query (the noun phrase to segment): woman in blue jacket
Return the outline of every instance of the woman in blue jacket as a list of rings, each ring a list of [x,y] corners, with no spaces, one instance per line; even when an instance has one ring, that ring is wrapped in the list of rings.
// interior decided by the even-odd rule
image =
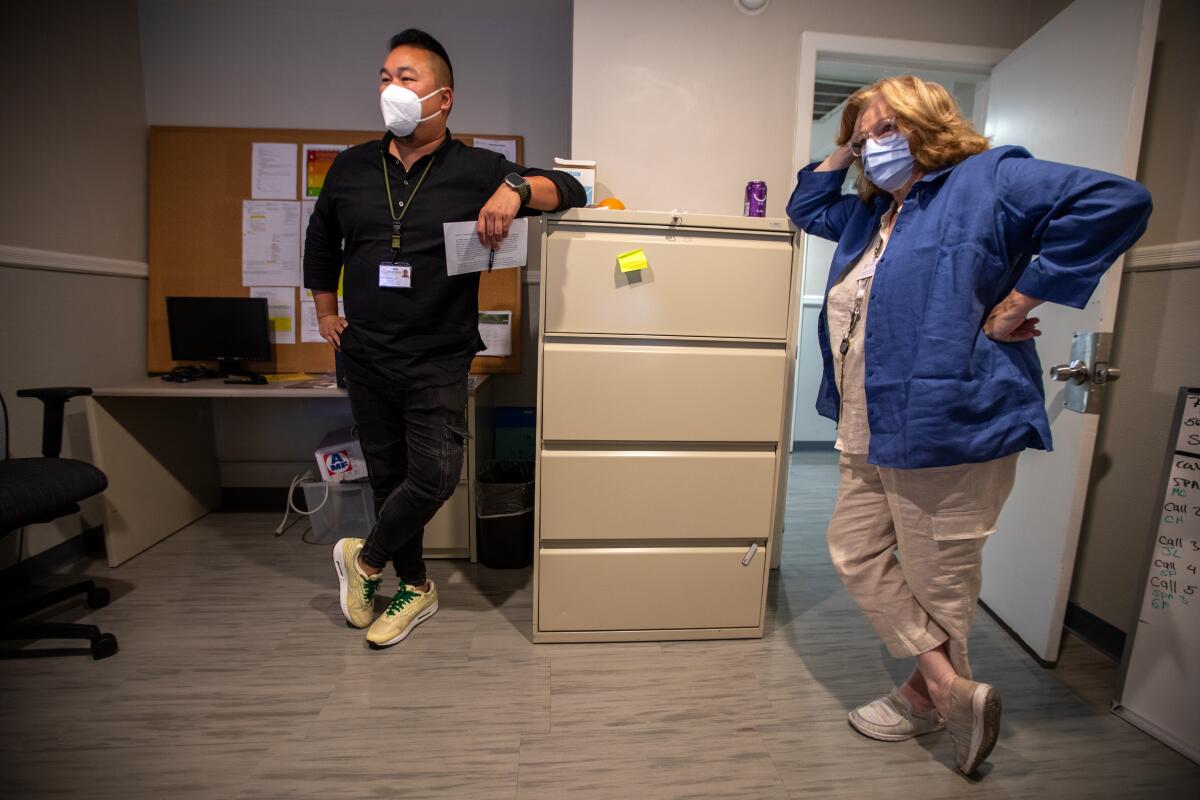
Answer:
[[[1000,699],[995,687],[973,681],[967,654],[968,631],[980,588],[982,548],[1014,483],[1017,454],[1027,447],[1050,450],[1051,438],[1034,338],[1039,334],[1032,309],[1046,301],[1082,309],[1107,267],[1143,233],[1152,205],[1144,187],[1119,176],[1035,159],[1021,147],[989,147],[942,86],[909,76],[883,79],[848,98],[832,155],[801,170],[787,213],[804,232],[838,242],[817,331],[824,368],[816,409],[838,423],[840,494],[827,534],[832,560],[844,583],[894,657],[915,657],[917,666],[903,685],[849,713],[851,726],[868,737],[895,742],[948,726],[960,770],[970,775],[991,751],[999,731]],[[840,193],[849,167],[859,166],[857,196]]]

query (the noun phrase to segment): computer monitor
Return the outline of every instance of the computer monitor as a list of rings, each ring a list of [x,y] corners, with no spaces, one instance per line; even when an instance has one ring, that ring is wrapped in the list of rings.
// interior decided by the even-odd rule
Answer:
[[[167,313],[172,359],[179,361],[218,361],[218,369],[227,374],[246,374],[242,361],[272,361],[268,300],[263,298],[211,297],[166,297]]]

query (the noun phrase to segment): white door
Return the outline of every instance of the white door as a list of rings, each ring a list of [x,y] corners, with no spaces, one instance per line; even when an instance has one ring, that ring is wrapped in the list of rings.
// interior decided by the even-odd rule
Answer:
[[[1020,144],[1036,157],[1098,169],[1133,178],[1136,172],[1160,0],[1077,0],[994,68],[990,82],[986,130],[994,145]],[[1084,509],[1099,415],[1066,411],[1061,395],[1064,384],[1050,382],[1046,376],[1047,408],[1051,422],[1054,452],[1027,451],[1020,457],[1015,488],[1001,516],[998,532],[984,550],[982,599],[1041,659],[1056,661]],[[1036,310],[1043,333],[1037,345],[1044,367],[1068,362],[1073,331],[1112,332],[1123,258],[1109,272],[1084,310],[1046,304]],[[1116,384],[1107,391],[1136,391],[1138,387]]]

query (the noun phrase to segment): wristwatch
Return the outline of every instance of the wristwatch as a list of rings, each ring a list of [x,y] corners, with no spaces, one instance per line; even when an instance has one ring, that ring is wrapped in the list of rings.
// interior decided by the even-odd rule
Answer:
[[[531,197],[531,189],[528,181],[518,174],[514,172],[507,175],[504,180],[506,185],[518,193],[522,206],[528,205]]]

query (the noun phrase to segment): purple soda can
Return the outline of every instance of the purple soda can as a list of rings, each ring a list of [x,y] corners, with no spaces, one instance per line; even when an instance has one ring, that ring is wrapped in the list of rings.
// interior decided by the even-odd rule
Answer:
[[[746,184],[744,203],[744,216],[753,217],[765,217],[766,208],[767,188],[765,181],[751,181]]]

